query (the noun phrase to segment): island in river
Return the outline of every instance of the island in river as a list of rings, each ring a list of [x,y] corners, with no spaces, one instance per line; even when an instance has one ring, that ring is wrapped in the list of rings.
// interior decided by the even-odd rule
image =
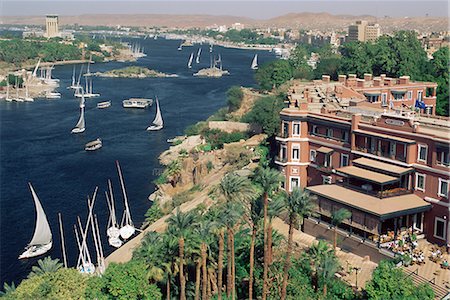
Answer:
[[[98,72],[93,75],[102,77],[123,78],[136,78],[157,77],[179,77],[175,74],[168,74],[153,70],[143,67],[134,66],[130,66],[124,68],[116,69],[105,72]]]

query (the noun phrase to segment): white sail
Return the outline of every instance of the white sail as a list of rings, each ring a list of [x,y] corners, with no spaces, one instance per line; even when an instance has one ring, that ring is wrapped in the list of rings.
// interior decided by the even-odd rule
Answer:
[[[36,77],[38,68],[39,68],[39,66],[41,59],[39,58],[38,62],[32,74],[33,77]]]
[[[156,114],[155,118],[152,123],[157,126],[163,126],[163,121],[160,109],[159,104],[158,98],[156,96],[156,105],[157,111],[156,109]]]
[[[120,231],[120,234],[123,239],[127,239],[133,235],[135,231],[135,229],[131,218],[131,214],[129,209],[127,197],[121,170],[118,160],[116,163],[119,175],[120,182],[121,184],[124,201],[125,208],[122,219]]]
[[[73,68],[72,81],[72,85],[70,86],[74,87],[75,85],[75,65]]]
[[[195,54],[191,53],[188,63],[188,68],[192,68],[192,63],[194,55]]]
[[[39,199],[32,186],[30,182],[29,184],[34,201],[35,203],[37,216],[36,219],[36,225],[34,234],[29,246],[45,245],[50,243],[52,240],[52,235],[51,230],[49,225],[44,211],[39,200]]]
[[[255,55],[252,62],[251,67],[251,69],[255,70],[258,69],[257,56],[257,54],[255,54]]]
[[[201,48],[200,47],[197,53],[196,60],[197,65],[200,61]]]
[[[77,124],[76,125],[74,129],[83,130],[85,129],[85,121],[84,116],[85,100],[83,96],[80,101],[80,117]]]

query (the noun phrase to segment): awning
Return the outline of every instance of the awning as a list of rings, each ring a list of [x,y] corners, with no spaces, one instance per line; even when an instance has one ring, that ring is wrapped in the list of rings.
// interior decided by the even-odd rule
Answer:
[[[381,92],[377,92],[376,91],[372,92],[364,92],[364,95],[367,96],[380,96],[381,94]]]
[[[399,178],[372,171],[361,168],[354,166],[348,166],[335,170],[339,173],[352,177],[360,178],[361,179],[378,184],[386,184],[398,181],[400,179]]]
[[[391,93],[394,94],[404,94],[408,91],[401,89],[397,89],[399,90],[391,90]]]
[[[327,147],[321,147],[317,149],[317,153],[318,152],[322,153],[327,154],[334,151],[335,150]]]
[[[369,131],[361,130],[357,129],[359,130],[354,130],[355,133],[364,134],[362,135],[377,137],[383,139],[392,140],[405,143],[410,144],[416,143],[416,141],[414,140],[403,138],[398,137],[390,135],[377,133]]]
[[[381,221],[405,215],[423,212],[431,209],[431,205],[419,197],[413,194],[409,194],[381,199],[334,184],[332,185],[322,185],[307,187],[306,189],[310,191],[311,193],[325,198],[335,202],[340,203],[355,209],[378,216]]]
[[[413,168],[408,168],[397,166],[394,165],[367,158],[360,158],[353,160],[353,165],[365,167],[365,168],[377,170],[392,174],[399,176],[413,171]]]

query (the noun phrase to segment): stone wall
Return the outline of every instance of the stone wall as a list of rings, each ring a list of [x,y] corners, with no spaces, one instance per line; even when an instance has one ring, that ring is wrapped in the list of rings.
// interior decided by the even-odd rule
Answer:
[[[246,132],[250,132],[256,134],[262,133],[262,129],[259,125],[255,124],[243,123],[239,122],[223,121],[209,121],[208,124],[209,129],[218,129],[229,133],[235,131]]]

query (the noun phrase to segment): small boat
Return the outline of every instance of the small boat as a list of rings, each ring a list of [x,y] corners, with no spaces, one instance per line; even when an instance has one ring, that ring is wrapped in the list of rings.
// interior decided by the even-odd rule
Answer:
[[[147,131],[155,131],[159,130],[163,128],[163,121],[160,109],[159,104],[158,98],[156,96],[156,113],[155,118],[152,123],[147,129]]]
[[[107,236],[110,238],[119,238],[120,236],[120,232],[116,217],[115,210],[114,198],[111,181],[109,179],[108,181],[109,195],[108,197],[108,192],[105,192],[105,194],[110,214],[108,221]]]
[[[213,51],[213,44],[211,43],[209,48],[209,52],[212,53]]]
[[[253,70],[257,70],[258,68],[257,58],[257,54],[256,53],[252,61],[251,68]]]
[[[90,142],[85,145],[85,150],[88,151],[94,151],[100,149],[102,146],[102,142],[100,138],[98,138],[95,140]]]
[[[130,210],[128,205],[128,201],[127,197],[123,178],[120,166],[118,161],[116,161],[116,163],[119,175],[120,182],[124,200],[124,204],[125,208],[122,218],[121,226],[120,231],[120,235],[125,241],[129,238],[134,234],[136,230],[132,221],[131,216]]]
[[[126,108],[145,108],[152,105],[153,101],[152,99],[136,98],[129,98],[131,99],[123,100],[123,107]]]
[[[101,95],[98,93],[93,93],[93,89],[92,76],[90,80],[88,80],[88,77],[85,77],[85,81],[86,81],[85,85],[85,89],[83,95],[85,98],[98,97]],[[78,88],[75,92],[75,97],[79,97],[79,99],[82,95],[82,94]]]
[[[110,237],[112,238],[108,238],[108,243],[112,246],[116,248],[120,248],[123,244],[122,239],[121,241],[119,237]]]
[[[182,49],[183,41],[182,41],[177,49],[179,51],[183,50]]]
[[[80,87],[76,84],[75,79],[76,72],[75,69],[75,65],[73,68],[72,81],[70,86],[66,88],[69,89],[77,89]]]
[[[61,98],[61,94],[58,92],[51,92],[47,91],[45,95],[46,99],[59,99]]]
[[[111,106],[111,101],[103,101],[105,102],[101,102],[97,103],[97,108],[102,109],[107,108]]]
[[[80,117],[75,127],[75,128],[72,129],[71,133],[81,133],[85,131],[85,121],[84,117],[85,101],[84,97],[82,97],[82,98],[80,101]]]
[[[30,182],[29,185],[32,194],[36,209],[36,213],[37,213],[35,229],[33,237],[31,241],[28,245],[23,253],[19,257],[19,259],[29,258],[41,255],[49,251],[52,247],[52,233],[45,214],[38,197]]]

